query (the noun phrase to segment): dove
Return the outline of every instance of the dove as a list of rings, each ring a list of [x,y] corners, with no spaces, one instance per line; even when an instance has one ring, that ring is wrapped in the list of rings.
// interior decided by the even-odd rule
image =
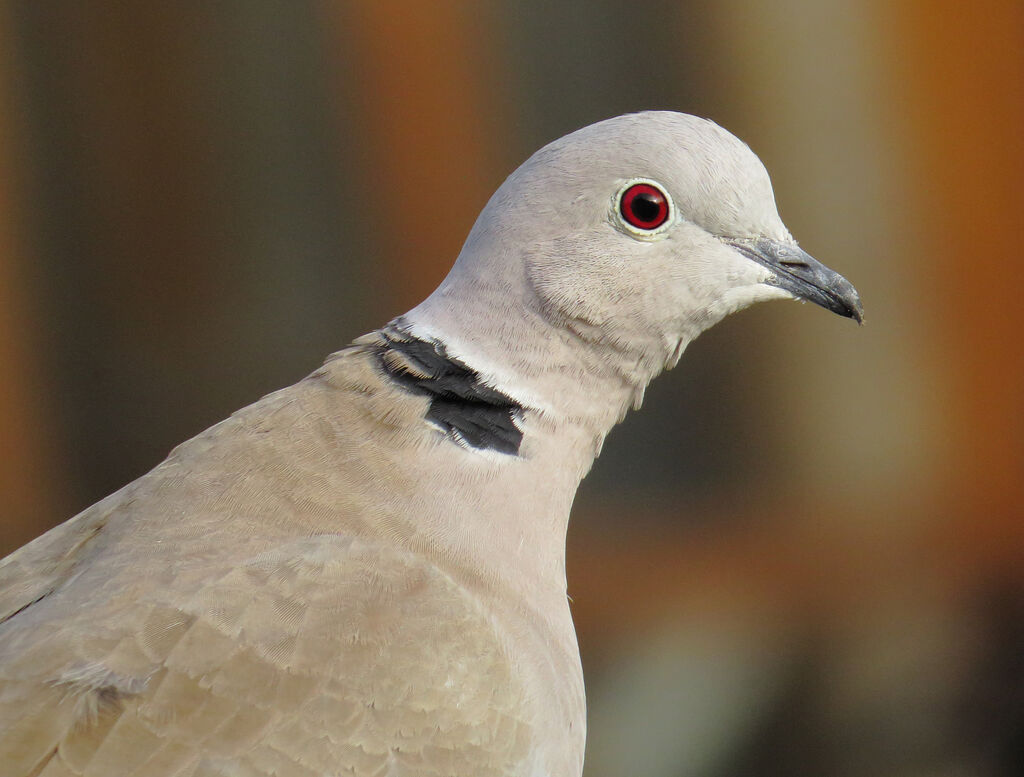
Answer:
[[[799,248],[779,217],[768,172],[747,145],[711,121],[673,112],[642,112],[601,121],[548,144],[512,173],[486,204],[447,277],[423,303],[332,355],[307,378],[256,402],[174,449],[156,468],[0,562],[0,762],[7,777],[129,777],[404,775],[578,777],[582,770],[586,723],[583,674],[567,596],[565,541],[572,499],[610,432],[660,372],[675,365],[691,341],[723,317],[759,301],[796,297],[860,322],[863,308],[853,285]]]

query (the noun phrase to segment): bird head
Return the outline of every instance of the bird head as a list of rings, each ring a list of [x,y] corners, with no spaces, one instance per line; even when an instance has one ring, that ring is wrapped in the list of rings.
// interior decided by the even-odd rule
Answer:
[[[779,217],[769,176],[763,164],[747,145],[711,121],[680,113],[660,111],[624,115],[593,124],[550,143],[524,162],[495,193],[479,217],[453,269],[428,306],[486,305],[488,320],[533,316],[620,361],[636,365],[634,383],[643,384],[662,368],[674,365],[688,342],[728,314],[763,300],[788,297],[808,301],[861,322],[862,306],[854,286],[801,249]]]
[[[483,213],[453,273],[486,274],[514,281],[494,264],[508,262],[507,270],[523,270],[523,278],[546,316],[581,329],[614,337],[644,336],[654,333],[692,337],[728,314],[761,300],[796,297],[860,321],[863,307],[852,284],[811,257],[797,245],[778,215],[771,183],[764,165],[747,145],[713,122],[685,114],[661,111],[626,115],[593,124],[546,145],[514,172],[496,193]],[[500,238],[501,250],[480,250],[483,235]]]

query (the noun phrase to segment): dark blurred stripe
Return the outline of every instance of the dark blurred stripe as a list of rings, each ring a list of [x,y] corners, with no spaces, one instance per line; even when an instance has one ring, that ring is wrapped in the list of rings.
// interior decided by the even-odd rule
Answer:
[[[22,168],[24,147],[17,123],[23,116],[22,106],[15,93],[12,70],[15,66],[14,46],[5,6],[0,5],[0,557],[4,556],[54,522],[66,505],[64,481],[52,444],[52,416],[39,362],[40,344],[33,321],[38,311],[30,292],[29,257],[21,227],[27,204],[23,199],[25,172]]]
[[[656,109],[676,110],[720,119],[722,108],[730,103],[728,96],[717,91],[715,41],[706,35],[717,14],[711,4],[657,1],[641,3],[628,3],[605,0],[517,0],[500,3],[503,39],[520,99],[516,103],[517,119],[527,134],[528,150],[588,124],[623,113]]]

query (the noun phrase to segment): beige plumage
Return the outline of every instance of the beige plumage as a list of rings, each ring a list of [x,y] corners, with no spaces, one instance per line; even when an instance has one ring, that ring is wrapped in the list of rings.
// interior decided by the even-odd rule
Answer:
[[[608,432],[656,373],[677,360],[687,342],[727,313],[763,298],[800,295],[859,318],[855,292],[837,276],[792,280],[766,263],[763,241],[801,254],[778,219],[765,172],[749,150],[714,124],[680,114],[656,113],[621,117],[580,131],[540,151],[507,181],[484,210],[453,271],[435,294],[408,315],[340,352],[304,381],[265,398],[180,446],[156,469],[0,562],[0,765],[9,777],[261,775],[530,775],[575,776],[581,773],[585,722],[582,674],[566,597],[564,541],[571,499]],[[620,223],[618,193],[636,177],[658,181],[671,195],[672,219],[666,228],[636,233]]]

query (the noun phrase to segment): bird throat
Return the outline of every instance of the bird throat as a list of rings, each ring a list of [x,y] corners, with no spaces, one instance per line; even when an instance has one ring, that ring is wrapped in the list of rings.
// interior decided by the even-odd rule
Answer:
[[[380,339],[374,350],[379,365],[389,379],[403,389],[428,398],[430,403],[424,418],[440,428],[455,442],[475,449],[490,450],[509,455],[518,455],[523,433],[517,421],[522,418],[525,409],[513,399],[485,383],[478,372],[448,354],[443,343],[422,339],[412,334],[400,317],[379,331]]]

